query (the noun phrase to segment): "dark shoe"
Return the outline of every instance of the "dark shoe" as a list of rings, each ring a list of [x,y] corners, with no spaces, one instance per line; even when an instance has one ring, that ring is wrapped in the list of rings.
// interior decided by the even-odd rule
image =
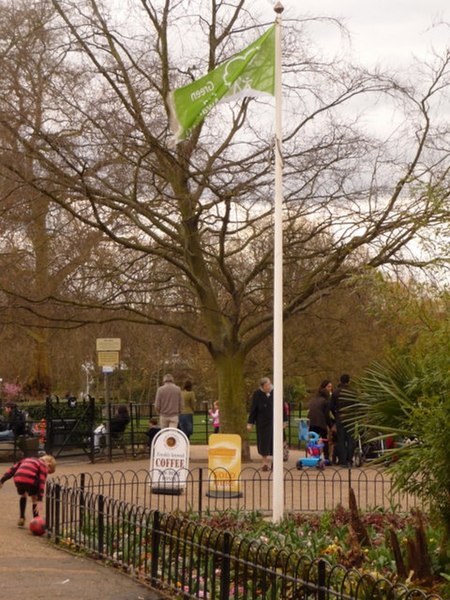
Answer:
[[[269,466],[266,464],[263,465],[261,470],[266,472],[269,471]]]
[[[25,523],[25,518],[21,517],[20,517],[17,524],[19,528],[20,527],[24,527]]]

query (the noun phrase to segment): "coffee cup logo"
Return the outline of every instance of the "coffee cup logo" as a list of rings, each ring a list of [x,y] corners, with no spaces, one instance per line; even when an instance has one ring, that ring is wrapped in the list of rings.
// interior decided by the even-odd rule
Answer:
[[[166,444],[169,448],[173,448],[175,447],[177,443],[176,439],[172,436],[171,436],[166,439]]]

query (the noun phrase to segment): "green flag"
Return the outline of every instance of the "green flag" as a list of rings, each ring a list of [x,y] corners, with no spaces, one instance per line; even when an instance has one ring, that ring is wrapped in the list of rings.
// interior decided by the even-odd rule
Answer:
[[[272,26],[257,40],[200,79],[170,93],[169,100],[171,115],[170,124],[177,141],[181,140],[187,137],[192,129],[199,124],[217,103],[230,101],[239,97],[246,97],[266,94],[274,95],[275,69],[275,26]]]

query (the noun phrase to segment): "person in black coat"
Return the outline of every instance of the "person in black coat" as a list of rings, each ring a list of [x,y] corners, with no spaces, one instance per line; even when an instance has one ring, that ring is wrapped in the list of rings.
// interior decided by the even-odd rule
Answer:
[[[3,429],[0,432],[0,441],[14,441],[17,437],[25,434],[26,430],[26,420],[24,412],[19,410],[16,404],[9,400],[4,407],[4,418],[1,424]]]
[[[338,385],[331,398],[331,410],[335,419],[337,434],[337,457],[339,466],[347,467],[352,465],[355,446],[355,441],[353,436],[351,427],[345,424],[344,419],[345,408],[352,404],[349,400],[345,398],[345,390],[348,389],[350,382],[350,376],[347,374],[342,374]]]
[[[269,471],[269,456],[273,456],[273,386],[269,378],[265,377],[261,379],[259,389],[253,393],[250,411],[247,426],[248,431],[251,431],[254,424],[256,427],[257,449],[262,458],[262,470]],[[283,411],[283,418],[286,423],[288,418],[285,409]]]
[[[149,427],[145,434],[147,436],[148,440],[148,445],[151,452],[152,444],[153,440],[156,436],[161,430],[161,429],[158,425],[158,419],[154,418],[151,418],[149,422]]]
[[[317,433],[322,439],[322,443],[324,444],[323,451],[325,461],[329,461],[328,433],[328,429],[331,425],[331,416],[330,412],[331,404],[331,396],[333,387],[330,380],[323,380],[316,395],[310,399],[308,406],[309,431]]]
[[[130,421],[129,411],[126,405],[120,405],[117,410],[117,413],[111,418],[110,425],[110,430],[111,438],[116,440],[120,439]]]

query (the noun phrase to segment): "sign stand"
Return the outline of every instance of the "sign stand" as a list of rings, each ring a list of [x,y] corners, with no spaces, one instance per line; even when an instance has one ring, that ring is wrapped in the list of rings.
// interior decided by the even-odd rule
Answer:
[[[150,462],[151,492],[156,494],[179,495],[183,493],[186,486],[187,475],[189,471],[189,440],[185,434],[180,430],[176,428],[166,428],[158,432],[152,441]]]
[[[211,434],[209,437],[208,458],[209,478],[209,489],[206,493],[207,497],[220,498],[239,498],[243,496],[240,490],[240,485],[239,478],[241,470],[241,436],[233,434]]]

